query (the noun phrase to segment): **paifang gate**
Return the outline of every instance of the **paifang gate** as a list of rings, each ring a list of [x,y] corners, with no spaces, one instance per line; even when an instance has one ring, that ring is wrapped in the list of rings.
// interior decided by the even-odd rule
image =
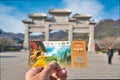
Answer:
[[[23,44],[26,49],[30,48],[29,47],[29,34],[32,32],[42,32],[45,36],[45,41],[49,41],[49,35],[51,30],[66,30],[68,33],[68,40],[71,41],[73,40],[73,34],[76,33],[88,33],[89,35],[88,50],[89,51],[94,51],[94,29],[96,22],[90,20],[91,17],[93,17],[89,14],[75,14],[71,17],[68,16],[70,15],[72,11],[68,9],[51,9],[47,12],[50,14],[50,17],[46,16],[46,14],[42,13],[34,13],[29,15],[29,18],[31,18],[27,20],[23,20],[24,25],[25,23],[26,30],[25,28],[25,33],[24,44]]]

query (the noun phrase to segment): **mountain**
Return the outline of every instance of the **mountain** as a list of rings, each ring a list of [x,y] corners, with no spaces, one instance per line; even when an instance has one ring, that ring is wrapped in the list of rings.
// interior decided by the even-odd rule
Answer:
[[[50,40],[64,40],[62,41],[67,40],[68,33],[64,31],[60,31],[52,33],[50,35]]]
[[[116,20],[109,19],[106,19],[99,21],[99,24],[98,22],[95,28],[95,39],[101,39],[107,37],[120,37],[120,19]],[[24,34],[20,33],[17,34],[9,32],[4,32],[1,28],[0,31],[0,37],[8,37],[13,38],[13,39],[18,41],[19,42],[23,41],[24,39]],[[68,33],[64,31],[57,31],[59,32],[50,33],[50,40],[58,40],[63,41],[68,40]],[[82,40],[80,39],[88,41],[88,34],[74,34],[74,40]],[[45,39],[45,36],[43,35],[30,35],[30,39],[43,40]]]
[[[106,19],[102,20],[96,25],[95,30],[95,39],[101,39],[107,37],[120,37],[120,19],[113,21],[115,20],[109,19]]]
[[[57,31],[59,32],[50,33],[50,37],[49,35],[50,39],[50,41],[54,40],[52,41],[57,41],[58,40],[63,41],[68,40],[66,38],[68,35],[68,33],[63,31]],[[41,35],[30,35],[30,39],[33,40],[45,40],[45,36],[43,34]]]
[[[24,34],[20,33],[16,34],[17,33],[6,32],[1,29],[0,30],[0,37],[4,37],[5,39],[5,37],[9,38],[13,38],[15,40],[19,42],[22,42],[24,39]],[[57,31],[59,32],[50,33],[50,40],[68,40],[65,38],[68,34],[66,32],[62,31]],[[44,40],[45,38],[45,36],[43,35],[30,35],[30,39],[32,40],[36,39],[37,40]]]
[[[0,30],[0,37],[7,38],[11,38],[19,42],[23,42],[24,38],[24,34],[20,33],[16,34],[11,32],[6,32],[1,29]]]
[[[8,32],[4,32],[4,31],[0,29],[0,37],[4,37],[17,38],[23,38],[25,36],[21,33],[15,34],[16,33]]]

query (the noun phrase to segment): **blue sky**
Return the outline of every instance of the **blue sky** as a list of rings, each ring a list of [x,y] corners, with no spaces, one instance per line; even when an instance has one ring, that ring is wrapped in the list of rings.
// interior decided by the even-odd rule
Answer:
[[[9,0],[3,1],[1,0],[0,3],[0,29],[1,29],[7,32],[22,33],[24,33],[25,28],[23,22],[22,24],[22,20],[27,19],[28,19],[28,14],[33,13],[46,13],[49,17],[48,11],[49,9],[54,8],[67,8],[72,10],[72,15],[76,13],[88,13],[92,15],[93,16],[92,19],[95,19],[93,20],[98,21],[102,19],[112,19],[116,20],[120,18],[119,11],[120,13],[120,0]]]

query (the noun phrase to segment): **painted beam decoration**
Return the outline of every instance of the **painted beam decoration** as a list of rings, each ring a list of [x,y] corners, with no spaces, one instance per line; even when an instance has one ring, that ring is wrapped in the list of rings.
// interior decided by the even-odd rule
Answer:
[[[44,67],[49,63],[52,61],[56,61],[60,66],[65,67],[72,67],[85,68],[87,67],[86,52],[86,45],[84,41],[30,41],[30,46],[29,61],[29,65],[32,67],[36,67],[40,66]]]

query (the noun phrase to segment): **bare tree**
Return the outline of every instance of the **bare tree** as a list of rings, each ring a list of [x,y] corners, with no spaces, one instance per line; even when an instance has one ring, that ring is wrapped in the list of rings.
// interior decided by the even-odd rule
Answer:
[[[16,44],[17,42],[11,38],[0,38],[0,48],[2,52],[6,46],[8,46]]]
[[[7,46],[12,45],[18,43],[16,41],[11,38],[0,38],[0,46]]]
[[[118,39],[117,41],[117,38],[111,37],[105,37],[107,38],[103,38],[103,39],[99,41],[98,46],[101,48],[106,49],[110,46],[112,46],[114,48],[120,48],[120,40]]]
[[[120,37],[117,38],[113,40],[115,40],[114,48],[119,49],[120,49]]]

